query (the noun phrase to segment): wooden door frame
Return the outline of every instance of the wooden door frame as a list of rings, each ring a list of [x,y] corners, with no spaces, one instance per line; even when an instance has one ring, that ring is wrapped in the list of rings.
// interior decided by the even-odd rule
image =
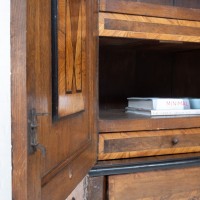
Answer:
[[[27,0],[11,0],[11,109],[12,123],[11,127],[12,133],[12,194],[14,200],[24,200],[28,199],[27,166],[28,161],[27,140],[27,107],[26,84],[26,67],[27,61],[26,40],[27,18]]]

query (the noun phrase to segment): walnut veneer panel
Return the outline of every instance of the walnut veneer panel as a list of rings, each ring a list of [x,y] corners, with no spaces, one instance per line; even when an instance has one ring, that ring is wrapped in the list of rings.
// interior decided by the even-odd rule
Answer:
[[[164,40],[175,41],[200,42],[200,22],[194,21],[181,20],[150,17],[121,14],[107,13],[99,13],[99,36],[112,37],[132,38],[149,39]]]
[[[164,170],[148,172],[144,172],[132,174],[110,176],[108,177],[109,197],[110,200],[128,200],[132,199],[137,200],[159,200],[163,199],[170,200],[200,200],[200,187],[199,183],[200,177],[200,168],[196,167],[194,168],[190,168],[170,170]]]
[[[86,36],[86,6],[84,0],[58,0],[58,33],[57,31],[58,38],[58,94],[58,105],[56,105],[58,110],[58,116],[60,117],[75,113],[84,110],[85,107],[84,104],[83,86],[85,69],[86,65],[86,60],[85,56],[86,52],[86,42],[85,44]]]
[[[99,136],[99,154],[98,159],[101,160],[117,159],[124,158],[136,157],[147,156],[159,155],[170,154],[184,153],[195,152],[200,152],[200,129],[186,129],[174,130],[152,131],[129,132],[113,133],[101,133]]]

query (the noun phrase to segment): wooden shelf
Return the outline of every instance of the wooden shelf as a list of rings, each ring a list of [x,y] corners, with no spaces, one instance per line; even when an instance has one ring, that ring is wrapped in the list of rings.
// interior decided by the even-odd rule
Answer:
[[[154,117],[133,114],[127,113],[124,112],[124,109],[115,109],[111,110],[100,110],[99,121],[98,119],[99,127],[99,132],[119,132],[119,131],[123,132],[130,131],[151,130],[173,129],[186,128],[192,128],[199,127],[200,121],[200,116],[190,116],[186,115],[182,116],[152,116]]]

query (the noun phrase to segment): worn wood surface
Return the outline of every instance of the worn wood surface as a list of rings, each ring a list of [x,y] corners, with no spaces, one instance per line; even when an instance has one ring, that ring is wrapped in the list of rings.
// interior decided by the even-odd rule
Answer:
[[[122,167],[126,165],[131,165],[131,166],[143,164],[148,163],[162,163],[170,161],[181,160],[181,161],[186,160],[193,158],[199,158],[200,154],[200,152],[196,152],[194,153],[189,153],[165,155],[150,156],[146,157],[142,157],[128,158],[122,159],[104,160],[98,160],[94,167],[95,168],[103,169],[104,168],[115,167],[119,166]]]
[[[167,18],[178,19],[184,19],[193,20],[195,21],[200,19],[200,12],[198,9],[194,9],[182,8],[181,7],[187,7],[198,8],[200,7],[200,3],[196,0],[189,1],[187,0],[175,0],[174,5],[175,7],[170,6],[169,3],[162,1],[156,1],[156,0],[153,2],[152,0],[148,1],[149,0],[134,2],[136,1],[118,0],[101,0],[100,3],[100,11],[107,12],[117,13],[130,14],[137,15],[150,16]],[[176,6],[180,6],[180,7],[176,7]],[[162,4],[160,5],[157,4]]]
[[[120,14],[106,13],[100,12],[99,17],[99,36],[113,37],[136,38],[164,40],[179,41],[200,42],[199,36],[200,32],[200,22],[181,20],[150,17]]]
[[[180,130],[175,130],[155,131],[131,132],[111,133],[99,134],[99,149],[98,160],[104,160],[115,159],[136,157],[147,156],[159,155],[170,154],[187,153],[192,152],[200,152],[200,139],[199,137],[200,129],[182,129]]]
[[[198,116],[191,116],[189,117],[185,115],[186,116],[167,116],[151,117],[126,113],[125,114],[124,109],[117,109],[115,110],[100,111],[100,117],[101,117],[98,121],[99,127],[99,131],[102,132],[111,132],[128,131],[149,130],[173,129],[182,128],[186,128],[199,127],[200,119]]]
[[[85,48],[84,57],[86,65],[83,75],[82,86],[82,93],[84,97],[84,111],[68,117],[54,121],[52,111],[52,73],[51,52],[52,47],[51,40],[51,0],[40,1],[31,0],[26,2],[27,1],[16,2],[12,3],[12,25],[12,60],[13,66],[12,70],[13,74],[12,81],[12,98],[13,102],[12,107],[13,127],[12,131],[13,137],[13,147],[15,151],[13,155],[13,184],[14,198],[18,199],[41,200],[46,200],[51,199],[56,200],[65,199],[93,165],[96,159],[97,136],[96,123],[95,119],[96,115],[96,80],[97,48],[96,44],[97,40],[97,1],[81,1],[87,8],[85,33],[88,37],[84,39],[86,44]],[[28,150],[27,143],[28,130],[27,129],[30,111],[34,107],[38,113],[48,113],[44,116],[38,116],[37,138],[38,142],[46,147],[46,154],[43,158],[39,149],[35,154],[27,155]],[[80,88],[80,82],[77,78],[77,87]]]
[[[98,176],[100,177],[89,177],[88,184],[88,189],[87,187],[88,194],[87,199],[90,200],[106,200],[107,198],[106,199],[107,189],[107,177],[103,176]]]
[[[156,171],[139,173],[123,175],[109,176],[109,200],[128,200],[132,199],[139,200],[158,200],[162,199],[173,200],[183,200],[196,199],[200,199],[200,189],[199,184],[200,174],[199,172],[200,168],[196,167],[197,168],[190,168],[171,170]]]
[[[26,21],[27,5],[27,0],[13,0],[11,3],[11,105],[12,127],[12,189],[12,196],[14,200],[22,199],[26,200],[28,197],[28,183],[27,179],[29,175],[28,176],[27,168],[28,164],[27,159],[27,154],[28,150],[27,145],[27,108],[26,85],[26,64],[27,66],[26,58],[27,54],[26,53],[26,27],[27,19]]]

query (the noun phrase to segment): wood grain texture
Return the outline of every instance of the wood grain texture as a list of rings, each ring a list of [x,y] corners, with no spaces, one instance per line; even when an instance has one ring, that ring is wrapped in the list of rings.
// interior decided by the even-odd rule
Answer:
[[[26,51],[27,53],[27,59],[26,74],[27,78],[26,83],[27,107],[28,117],[25,122],[27,126],[30,118],[30,109],[35,108],[37,112],[51,113],[51,110],[48,111],[48,104],[46,100],[46,95],[43,88],[46,88],[50,80],[49,74],[49,68],[45,66],[50,66],[50,59],[48,59],[48,55],[50,55],[50,48],[47,47],[50,43],[50,34],[49,30],[50,26],[50,19],[48,18],[51,9],[50,4],[46,1],[41,1],[29,0],[27,3],[27,39],[26,43],[27,47]],[[28,200],[41,200],[41,193],[42,189],[41,184],[41,165],[42,161],[40,152],[38,151],[34,154],[28,154],[27,158],[28,160],[27,172],[28,174]],[[40,128],[36,130],[39,132],[43,132],[45,129],[41,127],[42,122],[46,124],[50,116],[38,121]],[[39,143],[44,144],[41,140],[41,136],[39,133],[38,140]],[[46,23],[41,23],[43,19]],[[29,134],[28,129],[26,134]],[[40,100],[42,96],[43,100]],[[45,7],[45,13],[44,10],[44,5]],[[43,47],[46,45],[46,48]]]
[[[106,186],[107,177],[103,176],[98,176],[100,177],[89,177],[88,183],[88,187],[87,189],[88,193],[87,200],[104,200],[108,199],[106,198],[107,194],[106,196],[107,190]]]
[[[104,160],[115,159],[136,157],[147,156],[159,155],[168,154],[173,154],[195,152],[200,152],[200,140],[199,135],[200,129],[190,129],[186,130],[182,129],[183,130],[175,130],[155,131],[137,132],[133,132],[111,133],[99,134],[99,153],[98,160]],[[176,139],[177,143],[175,145],[174,142]]]
[[[109,176],[109,200],[128,200],[132,199],[137,200],[158,200],[162,199],[173,200],[188,200],[193,199],[197,200],[200,199],[200,194],[199,179],[200,177],[199,172],[200,168],[196,167],[197,168],[190,168],[171,170],[156,171],[139,173],[123,175]]]
[[[192,51],[190,52],[182,52],[178,53],[175,60],[175,64],[173,80],[174,86],[173,90],[173,94],[175,94],[183,96],[193,96],[199,94],[199,90],[198,87],[191,87],[191,85],[195,86],[200,84],[200,80],[198,77],[199,73],[199,51]],[[181,76],[178,76],[178,75],[181,69]],[[182,85],[181,83],[182,81]]]
[[[192,158],[196,158],[198,159],[200,155],[200,152],[196,152],[198,153],[189,153],[165,155],[155,156],[141,157],[122,159],[104,160],[100,160],[95,164],[94,169],[98,168],[99,169],[107,168],[111,167],[115,167],[119,166],[122,168],[124,167],[122,166],[132,165],[130,166],[142,165],[146,163],[163,163],[171,161],[177,161],[177,160],[181,161],[185,160],[189,160]]]
[[[89,162],[85,162],[86,160],[90,160],[91,158],[91,150],[93,150],[88,148],[84,150],[84,154],[81,154],[77,155],[75,159],[70,161],[70,164],[68,161],[67,165],[63,166],[63,168],[59,170],[59,172],[53,176],[51,178],[48,182],[43,185],[42,189],[41,200],[63,200],[67,198],[67,197],[72,191],[77,186],[87,173],[88,171],[89,165],[92,165],[91,163],[89,164]]]
[[[48,116],[38,116],[38,126],[37,130],[39,143],[45,146],[46,150],[46,156],[42,157],[39,150],[34,154],[28,155],[28,169],[26,169],[29,175],[28,180],[28,199],[41,200],[46,200],[50,199],[55,200],[65,199],[70,192],[75,188],[78,183],[86,174],[93,165],[96,160],[97,138],[96,121],[94,121],[96,114],[96,70],[95,70],[97,59],[96,33],[97,15],[97,1],[82,1],[87,11],[85,17],[86,29],[84,34],[88,37],[84,38],[86,45],[84,55],[85,66],[83,75],[84,75],[81,93],[84,97],[85,110],[75,115],[60,119],[54,122],[52,111],[52,78],[51,53],[52,44],[51,31],[51,3],[56,1],[47,0],[43,1],[28,0],[27,33],[26,49],[27,53],[27,64],[25,72],[27,76],[26,83],[26,93],[28,101],[28,112],[31,108],[35,108],[38,113],[48,113]],[[62,56],[67,55],[63,48],[60,43],[60,49],[62,49]],[[65,25],[61,19],[60,25],[65,31]],[[27,130],[27,119],[23,121]],[[64,89],[67,83],[64,80]],[[62,65],[66,61],[62,59]],[[64,5],[63,0],[60,4]],[[23,134],[27,134],[26,130]],[[60,16],[65,16],[65,13]]]
[[[74,1],[68,0],[59,0],[58,3],[58,39],[58,80],[54,80],[58,82],[58,116],[61,117],[83,111],[85,107],[84,103],[83,88],[84,78],[86,63],[85,55],[86,47],[86,33],[86,22],[85,0],[78,0]]]
[[[146,3],[144,3],[126,0],[101,0],[100,3],[100,11],[106,12],[119,13],[137,15],[150,16],[166,18],[177,19],[184,19],[198,21],[200,18],[200,11],[197,9],[192,9],[177,7],[174,7],[165,5],[163,1],[153,2],[147,3],[148,0],[146,0]],[[184,3],[182,0],[175,2],[175,6],[177,5],[178,6],[189,7],[189,5],[194,8],[199,8],[199,3],[185,0],[185,2]],[[157,5],[153,3],[163,4],[163,5]]]
[[[145,39],[153,39],[160,40],[177,41],[200,42],[199,36],[200,32],[200,22],[181,20],[169,19],[150,17],[139,16],[129,15],[118,14],[106,13],[99,13],[99,36],[114,37],[136,38]]]
[[[13,199],[22,199],[26,200],[28,197],[28,178],[27,165],[28,167],[27,154],[28,150],[27,145],[27,108],[26,85],[26,68],[27,64],[26,55],[27,57],[26,48],[26,39],[27,41],[26,32],[27,28],[26,27],[27,21],[26,17],[27,13],[27,0],[12,0],[11,3],[11,105],[12,127],[12,189],[12,195]]]
[[[102,132],[117,132],[130,131],[151,130],[173,129],[188,128],[199,127],[200,119],[198,116],[194,116],[190,117],[186,116],[177,117],[171,116],[165,117],[167,116],[154,117],[150,117],[146,116],[129,114],[124,112],[124,109],[118,109],[114,110],[100,111],[100,119],[98,120],[99,126],[99,131]]]
[[[66,57],[65,55],[66,66],[64,66],[64,72],[63,70],[60,72],[64,74],[64,80],[66,83],[66,89],[65,89],[67,93],[72,93],[73,87],[72,89],[74,74],[74,52],[72,40],[72,23],[74,22],[71,22],[70,4],[67,0],[66,7],[62,8],[65,10],[66,8],[66,26],[65,37],[66,37],[64,41],[61,41],[61,43],[64,43],[65,40],[66,44],[65,46],[66,50]],[[76,15],[76,18],[79,17],[80,13],[79,12],[77,17]],[[77,27],[75,28],[78,29]],[[77,31],[79,30],[75,30]],[[58,12],[59,14],[59,11]],[[59,27],[58,28],[59,30]],[[59,39],[59,36],[58,37]]]

